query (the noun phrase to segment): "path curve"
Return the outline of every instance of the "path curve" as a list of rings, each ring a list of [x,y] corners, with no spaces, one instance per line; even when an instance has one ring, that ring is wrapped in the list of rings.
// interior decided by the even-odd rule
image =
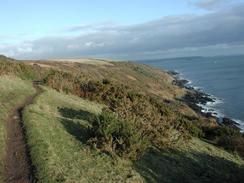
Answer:
[[[32,164],[30,153],[27,141],[26,132],[23,121],[23,111],[26,106],[33,104],[35,99],[43,90],[38,86],[38,82],[33,82],[33,85],[36,90],[35,94],[28,97],[26,99],[23,103],[13,108],[6,122],[6,130],[7,134],[6,143],[6,154],[4,160],[4,177],[5,183],[32,183],[36,182],[35,175],[34,177],[35,172],[35,168]]]

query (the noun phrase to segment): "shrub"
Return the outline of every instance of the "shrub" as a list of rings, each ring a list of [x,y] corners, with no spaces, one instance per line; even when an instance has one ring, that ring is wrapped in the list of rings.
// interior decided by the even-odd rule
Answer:
[[[232,152],[237,152],[239,154],[244,157],[244,138],[241,136],[236,136],[232,137],[230,136],[226,136],[221,138],[218,140],[218,145],[222,146],[223,147],[227,150],[234,151]]]
[[[108,79],[103,79],[102,82],[104,84],[110,84],[112,82]]]
[[[212,140],[217,140],[224,137],[228,137],[239,136],[242,134],[237,129],[227,126],[219,126],[215,127],[209,127],[203,128],[204,133],[204,137],[207,139]]]
[[[241,134],[239,130],[230,126],[217,126],[219,127],[211,128],[205,128],[204,130],[205,138],[211,140],[215,141],[217,145],[218,145],[226,149],[227,150],[239,153],[242,156],[244,156],[244,138],[242,134]]]
[[[194,137],[203,137],[203,132],[201,128],[197,125],[196,121],[191,121],[186,118],[187,117],[181,116],[179,115],[177,122],[178,123],[179,123],[183,131],[183,134],[187,135],[188,134],[189,134]]]
[[[236,129],[231,127],[225,126],[221,126],[215,130],[215,134],[220,137],[231,136],[229,137],[237,136],[241,135],[239,131],[239,130]]]
[[[141,135],[136,129],[130,121],[124,120],[120,118],[114,113],[107,109],[104,109],[101,114],[97,119],[93,121],[92,126],[90,130],[90,137],[89,144],[93,144],[102,151],[113,155],[115,154],[119,156],[127,157],[131,159],[135,159],[141,155],[145,150],[149,144],[145,138],[141,136]]]

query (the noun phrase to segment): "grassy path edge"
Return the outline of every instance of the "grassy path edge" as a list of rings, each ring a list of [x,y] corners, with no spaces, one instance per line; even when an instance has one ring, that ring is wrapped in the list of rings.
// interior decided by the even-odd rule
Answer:
[[[36,90],[35,94],[27,97],[24,102],[16,106],[12,109],[10,114],[6,122],[6,129],[7,133],[6,144],[6,153],[4,159],[4,178],[6,183],[24,182],[29,183],[36,182],[35,175],[34,177],[35,168],[32,164],[29,147],[27,142],[26,131],[23,120],[23,112],[25,108],[29,105],[33,104],[35,98],[43,92],[36,82],[33,82],[33,86]]]

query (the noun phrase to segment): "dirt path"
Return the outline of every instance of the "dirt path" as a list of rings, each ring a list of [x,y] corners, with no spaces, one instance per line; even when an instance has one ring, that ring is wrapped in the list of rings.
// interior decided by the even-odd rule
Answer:
[[[4,173],[5,183],[31,183],[36,182],[34,175],[35,169],[32,165],[30,155],[29,148],[27,144],[26,132],[23,123],[23,115],[22,113],[26,106],[32,104],[34,100],[42,91],[42,90],[36,83],[32,83],[36,90],[35,94],[26,98],[26,99],[22,104],[17,106],[12,110],[6,123],[7,138],[6,141],[6,153],[4,161],[5,166],[4,167]]]

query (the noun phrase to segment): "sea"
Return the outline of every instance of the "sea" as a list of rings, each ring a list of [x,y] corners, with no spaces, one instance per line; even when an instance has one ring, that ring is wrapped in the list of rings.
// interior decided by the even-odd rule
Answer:
[[[209,102],[203,106],[203,112],[208,112],[210,111],[216,113],[216,116],[220,118],[227,117],[232,119],[238,123],[240,128],[244,131],[244,55],[239,56],[226,56],[204,57],[195,57],[173,58],[167,59],[145,60],[141,60],[137,62],[159,68],[165,70],[178,72],[180,77],[188,80],[190,82],[186,85],[189,85],[210,95],[211,95],[215,102]]]

